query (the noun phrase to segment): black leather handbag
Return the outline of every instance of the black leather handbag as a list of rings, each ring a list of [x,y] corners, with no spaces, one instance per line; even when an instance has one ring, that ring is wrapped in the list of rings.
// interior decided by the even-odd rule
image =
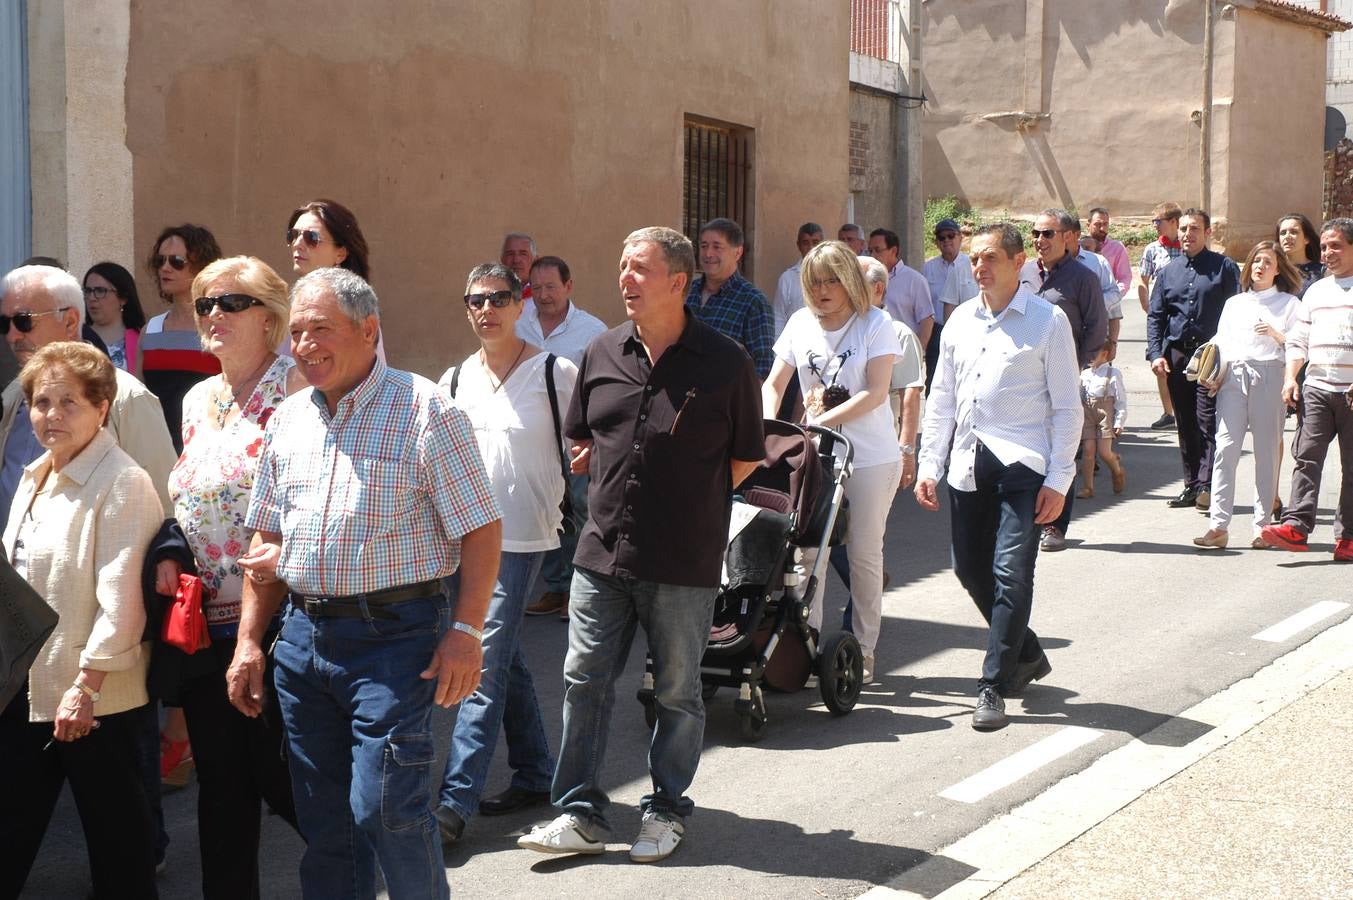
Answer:
[[[58,614],[0,553],[0,711],[6,707],[26,681],[28,672],[40,650],[59,622]]]

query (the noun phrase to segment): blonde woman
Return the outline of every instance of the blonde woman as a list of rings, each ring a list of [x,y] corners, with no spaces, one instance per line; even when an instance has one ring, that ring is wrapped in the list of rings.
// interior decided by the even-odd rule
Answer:
[[[805,422],[841,431],[854,445],[854,472],[845,487],[852,511],[846,542],[849,557],[854,630],[864,653],[864,678],[872,681],[881,621],[884,527],[901,475],[901,452],[888,399],[894,364],[902,349],[890,317],[873,305],[855,253],[845,244],[835,240],[812,247],[801,263],[800,278],[805,307],[792,315],[774,347],[775,360],[763,388],[764,415],[773,418],[791,378],[797,376],[805,404]],[[823,585],[819,585],[812,607],[810,625],[821,629]]]

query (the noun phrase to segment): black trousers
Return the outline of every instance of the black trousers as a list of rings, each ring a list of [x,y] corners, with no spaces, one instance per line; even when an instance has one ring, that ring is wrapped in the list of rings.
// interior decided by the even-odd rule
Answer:
[[[1208,396],[1208,392],[1186,378],[1184,372],[1193,354],[1171,346],[1165,355],[1171,372],[1166,377],[1167,389],[1175,409],[1175,422],[1183,465],[1185,487],[1200,491],[1209,491],[1215,450],[1216,410],[1215,397]]]
[[[260,841],[261,802],[265,802],[294,828],[298,827],[284,747],[285,739],[273,681],[271,658],[264,679],[264,712],[257,718],[246,717],[229,703],[224,675],[235,650],[236,640],[217,640],[205,651],[217,656],[217,670],[186,685],[181,699],[195,759],[198,782],[198,819],[203,895],[206,900],[231,900],[260,897],[258,852]]]
[[[144,714],[141,708],[98,718],[99,726],[85,737],[69,742],[54,741],[52,722],[30,723],[26,685],[0,715],[0,797],[5,811],[0,816],[0,900],[17,899],[33,865],[65,782],[69,780],[85,837],[95,898],[156,899],[154,831],[138,763],[137,736]]]

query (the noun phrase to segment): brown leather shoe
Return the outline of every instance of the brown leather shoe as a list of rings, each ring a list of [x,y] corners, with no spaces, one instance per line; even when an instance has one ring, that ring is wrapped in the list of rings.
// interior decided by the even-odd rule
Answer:
[[[566,610],[567,606],[567,595],[559,592],[546,591],[537,602],[525,608],[525,615],[549,615],[557,612],[562,608]]]

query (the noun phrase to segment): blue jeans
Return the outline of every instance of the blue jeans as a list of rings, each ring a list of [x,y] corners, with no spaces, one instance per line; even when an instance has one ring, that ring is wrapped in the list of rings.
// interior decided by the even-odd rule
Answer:
[[[498,577],[484,624],[483,673],[479,688],[459,706],[439,800],[467,821],[476,812],[485,786],[501,726],[505,732],[513,786],[532,791],[549,791],[554,768],[532,678],[521,651],[520,636],[527,596],[539,572],[544,552],[521,553],[501,552]]]
[[[590,477],[585,473],[568,475],[568,487],[575,529],[572,534],[561,534],[561,544],[558,549],[546,551],[541,574],[549,591],[568,595],[574,569],[572,564],[579,535],[588,518],[587,492]]]
[[[1033,579],[1041,528],[1034,523],[1037,495],[1043,484],[1043,476],[1020,463],[1004,466],[985,446],[979,446],[974,466],[976,491],[950,490],[954,572],[990,626],[987,650],[979,686],[994,686],[1003,693],[1018,663],[1036,660],[1044,653],[1034,632],[1028,626],[1032,605]]]
[[[391,900],[450,897],[439,834],[432,810],[437,777],[432,723],[436,680],[420,679],[451,619],[450,603],[445,593],[372,609],[377,616],[350,618],[313,618],[288,607],[274,651],[277,691],[289,748],[289,765],[300,831],[307,844],[299,869],[303,895],[310,900],[376,897],[375,866],[380,865]]]
[[[611,830],[604,816],[609,799],[598,783],[615,695],[615,681],[622,674],[637,625],[643,625],[653,659],[657,721],[651,739],[648,760],[654,791],[641,799],[641,809],[682,817],[690,816],[695,804],[685,794],[693,780],[702,750],[705,710],[701,694],[700,662],[708,641],[717,589],[671,585],[603,575],[580,567],[575,570],[570,599],[569,647],[564,666],[563,735],[552,788],[553,805],[586,820],[590,835],[599,839]]]

